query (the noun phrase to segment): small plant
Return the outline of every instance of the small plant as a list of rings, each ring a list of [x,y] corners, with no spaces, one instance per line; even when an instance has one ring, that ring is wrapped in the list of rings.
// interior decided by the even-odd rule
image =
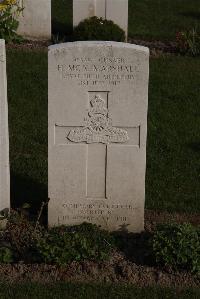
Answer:
[[[52,44],[56,44],[63,43],[67,40],[65,40],[66,38],[62,35],[58,33],[54,34],[52,34],[52,40],[51,38]]]
[[[200,273],[200,232],[199,228],[196,228],[190,224],[184,223],[186,224],[170,224],[160,225],[157,230],[153,238],[152,242],[153,248],[153,252],[155,259],[157,263],[174,269],[182,269],[189,270],[194,273]]]
[[[3,230],[4,230],[6,226],[7,220],[9,214],[9,210],[10,209],[6,208],[1,211],[0,212],[0,233],[2,229]]]
[[[40,226],[36,226],[25,217],[26,216],[15,211],[11,211],[11,213],[8,219],[7,225],[6,228],[6,238],[15,253],[15,255],[17,259],[26,260],[32,260],[37,259],[38,254],[37,253],[37,245],[38,239],[42,238],[43,232],[42,228]]]
[[[183,54],[187,54],[192,56],[196,56],[200,55],[200,34],[197,30],[197,29],[192,28],[194,29],[187,31],[182,31],[177,33],[176,38],[177,46],[179,51]]]
[[[124,42],[125,40],[125,32],[117,25],[112,21],[100,18],[99,18],[95,16],[78,23],[80,24],[74,29],[74,40],[80,41],[85,40],[96,40],[109,41],[113,41]]]
[[[0,246],[0,263],[9,263],[13,262],[13,256],[12,252],[10,248],[4,246]]]
[[[7,208],[6,208],[1,211],[0,212],[0,220],[2,220],[8,218],[9,213],[9,209]]]
[[[0,38],[5,39],[6,42],[16,41],[20,41],[22,38],[16,33],[19,23],[17,19],[20,13],[21,13],[23,9],[24,8],[20,7],[19,0],[0,0]]]
[[[70,262],[75,261],[80,261],[85,259],[92,260],[103,260],[108,259],[113,248],[114,244],[114,240],[110,233],[99,229],[96,225],[84,223],[81,225],[70,227],[63,226],[52,228],[48,231],[44,237],[39,240],[38,245],[38,249],[41,255],[43,260],[48,263],[55,263],[59,265],[64,265]]]

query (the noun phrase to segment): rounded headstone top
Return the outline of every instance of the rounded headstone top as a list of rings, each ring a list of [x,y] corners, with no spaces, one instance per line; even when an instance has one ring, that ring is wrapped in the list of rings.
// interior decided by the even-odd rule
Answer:
[[[120,42],[110,41],[75,41],[77,42],[62,43],[49,46],[49,51],[55,51],[68,48],[68,49],[71,48],[77,47],[75,48],[88,47],[109,47],[126,49],[130,49],[145,53],[148,55],[149,53],[149,48],[142,46],[134,44]]]

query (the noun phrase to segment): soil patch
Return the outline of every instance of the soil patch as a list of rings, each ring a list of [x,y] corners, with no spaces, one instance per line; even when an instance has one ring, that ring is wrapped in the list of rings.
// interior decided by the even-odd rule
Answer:
[[[171,42],[151,41],[137,40],[129,38],[128,41],[130,43],[148,47],[150,50],[150,54],[153,56],[159,56],[164,53],[167,54],[174,54],[178,53],[176,42]],[[18,44],[12,43],[7,44],[7,48],[10,49],[14,49],[33,50],[46,50],[48,46],[52,45],[51,41],[32,41],[26,40],[21,43]]]
[[[48,46],[52,45],[50,41],[32,41],[26,40],[21,43],[10,43],[6,44],[6,48],[8,49],[12,49],[29,50],[47,50]]]
[[[186,213],[172,213],[164,211],[157,211],[149,210],[145,210],[145,230],[149,232],[153,232],[155,229],[156,225],[163,223],[175,222],[176,223],[190,223],[196,226],[199,226],[200,224],[200,214],[198,213],[193,214],[195,213],[190,214]]]
[[[152,56],[156,56],[163,53],[174,54],[178,53],[177,45],[176,42],[172,42],[170,41],[166,42],[160,41],[152,41],[138,40],[129,38],[128,41],[130,43],[139,45],[147,47],[150,49],[150,53]]]
[[[23,264],[7,265],[0,265],[0,276],[2,280],[9,282],[23,282],[27,281],[36,282],[48,283],[64,281],[93,282],[120,282],[136,284],[138,286],[144,287],[148,286],[157,285],[164,287],[173,287],[180,289],[191,287],[200,288],[200,277],[184,272],[165,272],[155,267],[141,266],[127,260],[123,255],[118,252],[113,252],[113,255],[110,261],[99,263],[86,261],[81,263],[73,262],[64,267],[42,264],[37,264],[27,265]]]
[[[17,264],[0,264],[0,279],[8,282],[22,282],[27,281],[47,283],[63,281],[94,282],[116,282],[131,283],[143,287],[155,285],[158,285],[162,287],[174,287],[178,289],[182,289],[190,287],[200,288],[200,276],[194,275],[185,271],[176,272],[169,269],[164,270],[152,265],[151,258],[147,250],[147,244],[149,235],[154,231],[156,224],[161,223],[175,221],[179,223],[190,222],[195,225],[200,225],[200,215],[196,214],[176,213],[172,214],[167,212],[159,212],[147,210],[145,212],[145,231],[141,234],[127,234],[122,236],[123,250],[119,251],[113,250],[112,257],[109,261],[101,262],[86,261],[82,262],[73,262],[65,266],[61,267],[53,265],[41,264],[25,264],[21,262]]]

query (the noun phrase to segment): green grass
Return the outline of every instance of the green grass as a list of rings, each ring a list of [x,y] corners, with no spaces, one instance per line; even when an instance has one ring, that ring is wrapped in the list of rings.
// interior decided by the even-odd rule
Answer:
[[[200,178],[200,120],[199,116],[200,106],[200,58],[169,56],[157,59],[151,59],[150,64],[149,106],[148,129],[147,164],[146,199],[146,208],[174,211],[180,211],[191,212],[200,211],[199,199],[200,195],[200,186],[199,182]]]
[[[17,284],[9,285],[4,283],[0,285],[0,298],[9,299],[26,299],[30,298],[33,299],[46,299],[44,298],[53,299],[102,299],[106,298],[111,299],[167,299],[198,299],[200,295],[200,291],[196,289],[189,289],[182,291],[177,292],[173,289],[164,289],[156,287],[139,288],[135,286],[122,284],[97,284],[63,283],[53,284],[48,285],[32,284],[28,283],[24,284]]]
[[[8,90],[9,114],[10,146],[11,187],[11,198],[13,206],[20,205],[24,202],[34,202],[34,205],[43,199],[47,198],[47,140],[48,136],[47,129],[47,67],[47,54],[40,51],[25,51],[14,50],[12,51],[7,51]]]
[[[190,29],[200,24],[200,11],[199,0],[129,0],[129,36],[135,38],[166,40],[174,40],[177,31],[183,30]]]
[[[200,28],[200,11],[199,0],[129,0],[129,36],[133,38],[140,38],[150,40],[174,40],[177,31],[182,30],[190,29],[198,25]],[[72,0],[52,0],[52,12],[53,34],[60,32],[61,35],[65,33],[69,37],[72,31]]]
[[[53,0],[51,1],[52,5],[52,32],[55,37],[62,38],[63,36],[67,36],[67,40],[72,35],[73,27],[72,25],[73,21],[73,7],[72,9],[73,4],[72,0]]]
[[[148,127],[146,194],[146,207],[152,209],[173,211],[200,212],[200,206],[198,200],[200,192],[199,176],[200,164],[200,120],[199,116],[200,106],[200,58],[178,57],[172,55],[151,59],[150,66],[149,104]],[[37,202],[47,198],[47,53],[40,51],[31,51],[9,50],[7,54],[8,68],[9,121],[10,125],[10,146],[12,202],[19,205],[23,202],[33,202],[35,207]]]

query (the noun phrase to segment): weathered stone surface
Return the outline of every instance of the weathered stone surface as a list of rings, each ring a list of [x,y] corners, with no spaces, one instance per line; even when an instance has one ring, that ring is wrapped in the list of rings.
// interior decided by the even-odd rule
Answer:
[[[8,125],[8,116],[7,93],[7,87],[6,64],[5,41],[0,39],[0,211],[10,208],[10,182],[9,159],[9,146]]]
[[[128,0],[73,0],[73,25],[74,27],[78,25],[81,21],[87,18],[94,16],[101,17],[105,19],[111,20],[115,23],[119,25],[125,32],[127,36],[128,20]]]
[[[49,47],[49,182],[49,225],[68,224],[78,224],[85,221],[98,224],[108,230],[126,230],[138,232],[143,229],[144,213],[145,185],[146,150],[148,87],[148,73],[149,53],[147,48],[124,43],[110,42],[77,42],[57,45]]]
[[[18,33],[24,37],[30,39],[43,40],[47,40],[51,38],[51,0],[21,0],[21,6],[25,8],[24,9],[22,13],[20,14],[19,19],[19,24]]]
[[[87,18],[94,16],[101,17],[105,18],[105,1],[93,0],[73,0],[73,25],[74,27],[78,25],[80,22],[81,21]]]
[[[125,32],[125,33],[127,37],[128,23],[128,0],[106,0],[106,19],[111,20],[115,23],[119,25]]]

